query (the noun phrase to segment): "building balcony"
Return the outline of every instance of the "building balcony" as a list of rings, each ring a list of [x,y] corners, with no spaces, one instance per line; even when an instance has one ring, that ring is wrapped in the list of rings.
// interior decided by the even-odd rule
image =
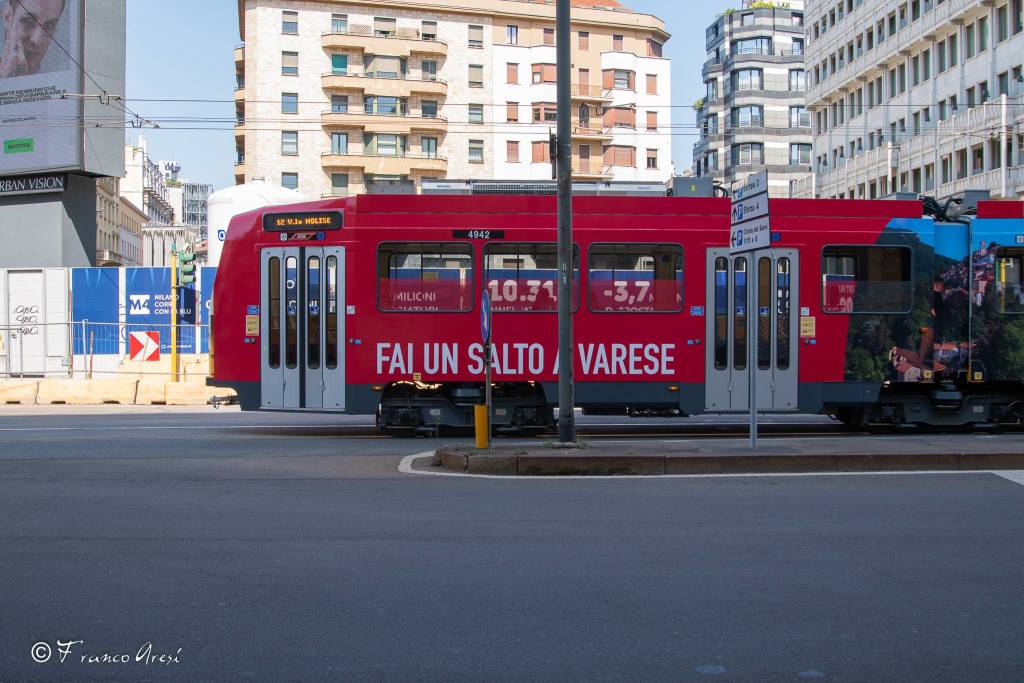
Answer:
[[[234,61],[236,65],[240,65],[244,63],[245,55],[244,44],[234,47]]]
[[[613,176],[610,168],[602,168],[600,164],[585,164],[577,158],[575,161],[572,177],[575,180],[610,180]]]
[[[234,173],[236,176],[241,175],[245,175],[246,166],[244,158],[236,161],[234,165]]]
[[[345,90],[372,91],[372,94],[380,96],[407,97],[414,95],[434,95],[442,97],[447,96],[448,86],[445,81],[436,79],[418,79],[407,77],[396,78],[362,74],[358,75],[351,74],[327,73],[322,76],[322,87],[326,90]]]
[[[105,249],[96,249],[96,265],[99,267],[114,267],[127,265],[126,259],[120,254],[114,251]]]
[[[447,118],[439,117],[426,117],[409,114],[392,115],[345,112],[324,112],[321,117],[323,126],[327,128],[356,128],[368,133],[392,133],[407,134],[415,132],[435,133],[442,134],[447,132],[448,128]]]
[[[244,84],[240,84],[242,85],[237,85],[234,91],[234,102],[239,103],[244,102],[245,98],[245,91]]]
[[[347,32],[330,32],[322,34],[322,46],[326,49],[339,49],[360,51],[371,54],[408,57],[414,54],[421,54],[446,56],[448,52],[447,44],[440,40],[423,38],[418,31],[408,31],[402,30],[388,34],[376,34],[370,26],[350,26]]]
[[[612,140],[613,136],[613,132],[610,128],[606,128],[591,126],[581,126],[573,121],[572,140],[588,142],[607,142]]]
[[[590,85],[573,85],[571,91],[571,97],[573,101],[599,104],[611,102],[612,98],[610,91],[604,89],[600,86]]]
[[[406,176],[416,172],[447,172],[447,162],[446,158],[421,154],[408,153],[403,156],[373,155],[367,154],[343,154],[323,153],[322,158],[322,165],[325,170],[356,168],[362,169],[365,174],[392,175],[401,175]]]

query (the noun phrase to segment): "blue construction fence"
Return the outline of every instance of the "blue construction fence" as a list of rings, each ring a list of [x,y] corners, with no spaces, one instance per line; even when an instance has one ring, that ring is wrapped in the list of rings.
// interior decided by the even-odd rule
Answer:
[[[132,332],[160,332],[160,353],[170,353],[171,297],[171,269],[164,267],[136,268],[71,268],[71,320],[73,351],[76,355],[122,355],[127,353],[127,340]],[[178,314],[178,350],[182,353],[208,353],[210,312],[217,267],[201,267],[195,283],[179,289]]]

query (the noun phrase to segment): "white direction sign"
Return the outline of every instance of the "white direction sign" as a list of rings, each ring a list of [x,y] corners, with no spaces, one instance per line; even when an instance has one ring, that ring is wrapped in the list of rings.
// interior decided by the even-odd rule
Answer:
[[[731,215],[730,252],[734,254],[759,249],[771,247],[771,234],[768,204],[767,181],[767,172],[763,171],[751,176],[745,186],[736,192],[733,198]]]

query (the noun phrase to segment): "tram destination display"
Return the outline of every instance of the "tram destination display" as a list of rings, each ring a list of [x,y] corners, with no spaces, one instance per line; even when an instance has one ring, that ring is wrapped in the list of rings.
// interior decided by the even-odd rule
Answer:
[[[273,232],[311,230],[319,231],[330,230],[336,230],[342,228],[344,223],[342,211],[316,211],[310,212],[268,213],[263,216],[263,230]]]

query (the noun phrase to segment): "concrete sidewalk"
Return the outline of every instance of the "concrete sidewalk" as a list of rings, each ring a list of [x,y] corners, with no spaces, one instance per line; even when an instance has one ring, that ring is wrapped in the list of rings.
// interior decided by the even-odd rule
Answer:
[[[500,446],[487,450],[450,445],[436,450],[433,466],[464,473],[518,476],[710,474],[968,470],[1024,469],[1024,433],[906,434],[895,436],[854,435],[824,438],[775,438],[762,440],[757,451],[750,451],[745,438],[635,441],[631,442],[595,441],[577,449],[562,449],[542,444]]]

